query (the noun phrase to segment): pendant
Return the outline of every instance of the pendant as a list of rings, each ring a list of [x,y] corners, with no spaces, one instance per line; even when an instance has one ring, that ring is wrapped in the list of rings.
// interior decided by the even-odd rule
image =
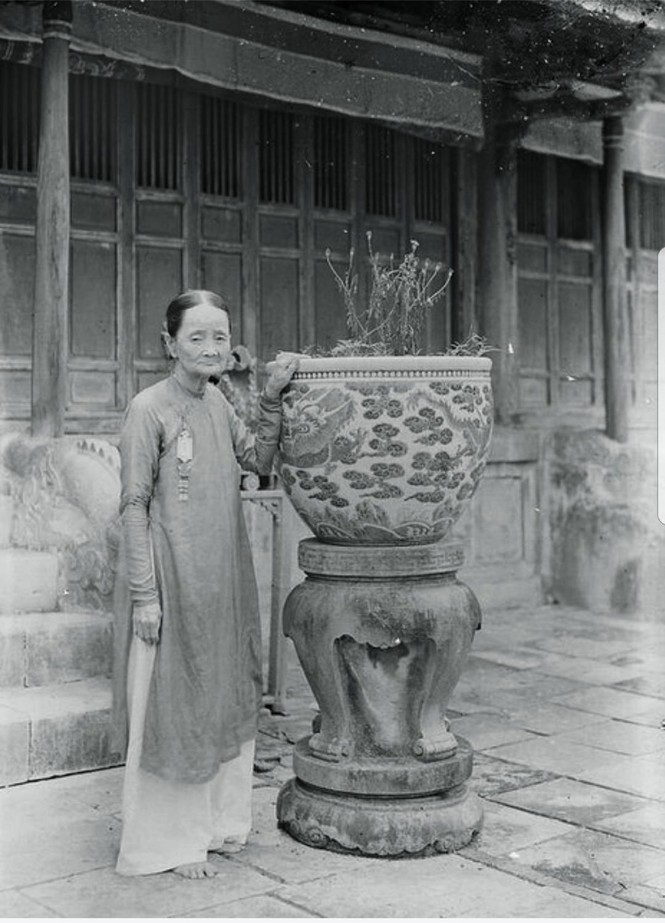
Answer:
[[[191,469],[193,458],[193,437],[185,422],[183,420],[176,444],[176,452],[178,472],[178,498],[180,502],[186,502],[189,497],[189,480],[191,473]]]

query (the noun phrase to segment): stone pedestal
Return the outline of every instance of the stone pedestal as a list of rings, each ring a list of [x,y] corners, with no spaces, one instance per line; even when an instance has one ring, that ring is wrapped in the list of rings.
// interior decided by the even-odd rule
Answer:
[[[295,777],[281,789],[277,807],[279,825],[297,839],[315,847],[393,857],[450,851],[466,845],[480,828],[483,813],[477,797],[466,788],[473,765],[470,745],[450,732],[445,712],[480,620],[480,609],[472,592],[455,578],[463,560],[460,546],[437,544],[409,547],[332,546],[308,538],[299,545],[299,561],[308,578],[290,593],[284,609],[284,631],[292,639],[321,711],[312,735],[298,742],[294,756]]]

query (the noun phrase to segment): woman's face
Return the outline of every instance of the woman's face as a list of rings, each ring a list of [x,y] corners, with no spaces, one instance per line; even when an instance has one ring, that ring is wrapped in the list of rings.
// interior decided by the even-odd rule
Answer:
[[[181,324],[175,336],[168,339],[169,353],[180,365],[183,371],[189,376],[200,378],[206,378],[212,375],[219,375],[225,366],[224,359],[230,351],[229,317],[225,311],[209,304],[204,303],[185,310],[182,316]]]

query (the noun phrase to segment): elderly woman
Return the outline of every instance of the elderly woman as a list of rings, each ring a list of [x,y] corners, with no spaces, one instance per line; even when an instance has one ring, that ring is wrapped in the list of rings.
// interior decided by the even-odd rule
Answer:
[[[262,690],[257,589],[239,495],[240,469],[269,474],[280,431],[280,394],[297,367],[293,358],[275,366],[260,398],[260,420],[253,438],[223,396],[209,381],[230,364],[230,325],[223,299],[208,291],[189,291],[176,297],[166,309],[166,343],[174,364],[171,376],[136,395],[128,409],[120,442],[122,541],[116,600],[117,625],[114,679],[114,717],[119,746],[127,751],[123,799],[123,828],[117,871],[124,875],[143,875],[171,869],[186,877],[199,878],[215,874],[206,852],[241,848],[251,827],[251,798],[254,745]]]

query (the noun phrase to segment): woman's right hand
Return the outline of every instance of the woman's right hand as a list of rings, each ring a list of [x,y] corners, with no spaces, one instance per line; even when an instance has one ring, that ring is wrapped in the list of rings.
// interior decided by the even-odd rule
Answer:
[[[149,645],[158,643],[162,616],[161,605],[157,602],[143,604],[134,604],[133,609],[133,630],[135,635]]]

